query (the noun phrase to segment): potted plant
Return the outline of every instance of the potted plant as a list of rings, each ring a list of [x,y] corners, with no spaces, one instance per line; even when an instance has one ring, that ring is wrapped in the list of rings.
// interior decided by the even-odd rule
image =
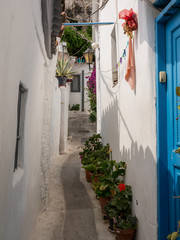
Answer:
[[[110,148],[109,144],[107,144],[99,149],[91,152],[88,159],[88,164],[86,161],[86,165],[84,165],[81,167],[88,171],[90,171],[90,173],[89,173],[91,177],[94,182],[98,182],[99,175],[102,175],[103,173],[102,169],[101,168],[102,164],[107,160],[109,160],[109,156]]]
[[[100,201],[101,207],[103,213],[106,214],[106,212],[104,209],[105,206],[110,200],[114,194],[116,188],[119,184],[120,180],[119,179],[120,176],[123,177],[125,176],[126,164],[127,163],[123,162],[122,161],[117,163],[115,160],[106,160],[106,161],[102,163],[100,170],[101,172],[102,170],[103,174],[99,176],[99,181],[95,186],[95,192],[97,196],[98,196]]]
[[[64,61],[64,57],[63,56],[60,60],[59,59],[57,63],[56,74],[56,78],[57,78],[59,83],[59,87],[62,86],[66,86],[66,83],[67,79],[72,78],[72,74],[76,73],[71,71],[72,67],[67,67],[69,66],[69,62],[68,60]]]
[[[116,239],[119,240],[133,240],[135,239],[135,235],[137,227],[137,218],[133,216],[129,215],[126,219],[120,218],[118,218],[116,223],[115,224]]]
[[[84,165],[88,165],[92,163],[92,153],[102,148],[103,146],[101,142],[101,138],[100,134],[95,134],[89,138],[85,143],[84,146],[83,151],[82,151],[79,153],[81,161],[81,164]],[[88,170],[86,170],[86,180],[89,182],[91,182],[91,178],[90,171]]]
[[[114,231],[113,226],[114,220],[118,219],[120,217],[125,219],[126,218],[131,214],[132,193],[131,186],[125,184],[121,182],[118,186],[115,191],[115,194],[108,203],[105,207],[106,212],[109,220],[109,229],[110,231]]]

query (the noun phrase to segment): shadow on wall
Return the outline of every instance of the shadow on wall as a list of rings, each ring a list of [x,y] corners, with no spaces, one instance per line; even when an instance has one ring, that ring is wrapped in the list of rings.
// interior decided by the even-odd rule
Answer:
[[[107,83],[104,83],[107,89],[105,90],[109,92],[111,98],[110,102],[111,101],[102,114],[102,136],[104,144],[109,143],[113,151],[113,159],[120,161],[124,161],[127,163],[126,180],[126,184],[132,185],[133,197],[133,210],[139,221],[138,225],[137,238],[138,240],[153,239],[157,239],[157,166],[154,155],[149,147],[144,148],[134,140],[132,135],[122,114],[118,106],[118,96],[116,93],[112,93],[108,87]],[[127,147],[124,145],[123,136],[120,137],[121,129],[127,133],[125,137],[129,138],[128,143],[130,140],[130,147]],[[105,80],[102,78],[103,82]]]
[[[118,111],[117,112],[118,106],[118,101],[116,96],[115,99],[103,112],[102,117],[102,129],[101,127],[102,132],[102,136],[103,140],[105,138],[107,143],[110,143],[111,149],[112,147],[113,159],[119,160],[118,152],[120,143],[119,129],[119,126]],[[106,144],[105,142],[104,144]]]
[[[147,239],[147,235],[149,239],[157,239],[157,179],[157,171],[155,159],[149,147],[145,147],[145,151],[141,145],[139,148],[137,142],[131,142],[131,148],[127,148],[123,147],[119,154],[121,160],[127,162],[126,180],[125,178],[126,184],[132,185],[133,197],[133,210],[138,219],[138,224],[137,239]]]
[[[126,177],[125,182],[132,186],[133,196],[133,210],[138,219],[138,224],[137,239],[141,240],[149,238],[150,239],[157,239],[157,171],[155,158],[152,152],[149,147],[143,148],[142,146],[138,146],[138,143],[134,141],[123,117],[118,107],[117,97],[114,102],[109,105],[103,113],[102,122],[102,135],[106,142],[110,143],[111,147],[113,151],[113,159],[120,161],[125,161],[127,165]],[[131,147],[127,149],[122,141],[120,142],[120,125],[121,123],[126,130],[128,135],[131,141]],[[122,147],[120,152],[120,144]]]

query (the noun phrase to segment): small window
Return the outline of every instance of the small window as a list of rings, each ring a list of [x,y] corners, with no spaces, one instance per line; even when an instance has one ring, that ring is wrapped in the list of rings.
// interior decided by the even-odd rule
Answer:
[[[111,54],[112,70],[112,76],[113,86],[115,86],[118,82],[118,71],[116,67],[117,61],[117,54],[116,39],[116,34],[115,27],[114,27],[112,32],[111,35]]]
[[[25,111],[25,107],[27,95],[27,91],[23,86],[21,83],[19,86],[18,100],[17,109],[17,128],[16,145],[14,163],[14,172],[18,167],[22,167],[23,159],[23,152],[24,146],[23,148],[24,142],[24,127]]]
[[[74,75],[74,77],[71,84],[71,92],[80,92],[80,75]]]

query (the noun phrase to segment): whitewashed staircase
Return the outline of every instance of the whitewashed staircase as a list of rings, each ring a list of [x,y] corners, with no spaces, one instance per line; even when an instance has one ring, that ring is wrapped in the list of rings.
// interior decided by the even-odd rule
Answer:
[[[82,112],[78,111],[69,111],[68,131],[68,135],[70,140],[73,142],[75,142],[79,141],[83,143],[91,136],[96,132],[96,123],[91,123],[89,119],[89,114],[87,113]]]

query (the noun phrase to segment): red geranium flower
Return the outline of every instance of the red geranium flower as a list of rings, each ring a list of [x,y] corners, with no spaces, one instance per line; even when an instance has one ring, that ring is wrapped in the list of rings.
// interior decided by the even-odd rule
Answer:
[[[120,191],[124,191],[126,187],[124,183],[122,183],[118,185],[118,187]]]

